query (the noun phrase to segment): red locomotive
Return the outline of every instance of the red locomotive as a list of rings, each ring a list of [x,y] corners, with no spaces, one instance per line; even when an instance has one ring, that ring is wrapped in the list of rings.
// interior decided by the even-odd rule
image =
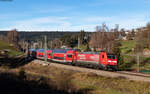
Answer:
[[[116,59],[115,55],[104,52],[80,52],[79,50],[75,49],[55,49],[53,50],[48,50],[46,51],[47,57],[47,59],[53,61],[61,63],[66,63],[74,65],[86,65],[95,67],[100,68],[105,70],[109,69],[116,70],[117,68],[117,57]],[[38,49],[40,50],[36,50],[36,57],[39,59],[44,59],[45,53],[44,49]]]

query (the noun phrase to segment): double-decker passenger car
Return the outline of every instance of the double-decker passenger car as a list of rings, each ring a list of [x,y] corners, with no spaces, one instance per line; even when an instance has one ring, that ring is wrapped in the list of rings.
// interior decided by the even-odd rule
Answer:
[[[56,50],[52,50],[52,59],[51,57],[52,61],[64,62],[69,63],[69,62],[73,62],[76,54],[77,50],[73,49],[54,49]]]

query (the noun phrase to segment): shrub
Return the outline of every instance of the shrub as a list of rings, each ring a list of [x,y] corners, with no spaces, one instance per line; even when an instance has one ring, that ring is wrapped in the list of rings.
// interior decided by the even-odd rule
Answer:
[[[26,74],[23,68],[21,68],[19,72],[19,79],[26,80]]]

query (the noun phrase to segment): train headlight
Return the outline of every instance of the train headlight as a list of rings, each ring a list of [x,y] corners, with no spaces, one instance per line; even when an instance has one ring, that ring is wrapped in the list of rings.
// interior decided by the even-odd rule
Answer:
[[[108,60],[108,62],[111,62],[111,60]]]
[[[117,63],[117,61],[112,61],[113,63]]]

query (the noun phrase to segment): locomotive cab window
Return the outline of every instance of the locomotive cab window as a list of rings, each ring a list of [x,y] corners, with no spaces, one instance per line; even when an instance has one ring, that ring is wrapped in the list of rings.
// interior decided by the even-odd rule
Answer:
[[[70,54],[68,54],[67,57],[72,58],[72,55]]]
[[[112,59],[116,59],[115,55],[109,55],[111,54],[107,55],[107,58]]]

